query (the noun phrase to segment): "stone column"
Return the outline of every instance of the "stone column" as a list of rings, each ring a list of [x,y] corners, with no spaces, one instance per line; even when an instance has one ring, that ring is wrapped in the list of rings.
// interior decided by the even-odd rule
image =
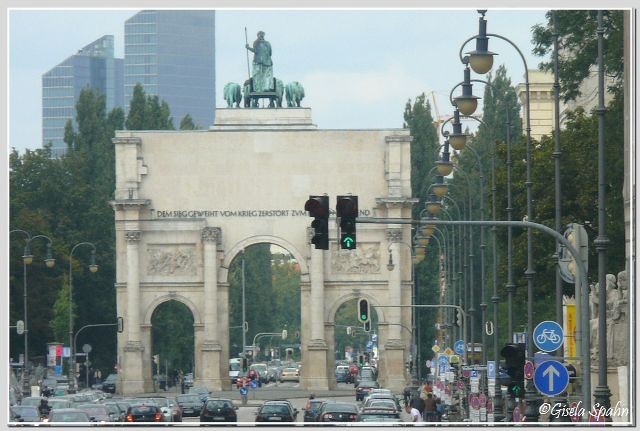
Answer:
[[[221,369],[221,355],[222,347],[220,343],[218,319],[219,315],[218,311],[217,262],[217,246],[221,238],[221,229],[216,227],[205,227],[202,231],[201,237],[203,242],[204,292],[204,339],[201,346],[201,353],[196,360],[200,359],[202,374],[195,379],[204,386],[213,390],[222,390],[222,383],[221,376],[224,375]]]
[[[327,372],[328,362],[327,355],[328,351],[324,331],[324,251],[317,249],[310,243],[313,233],[313,229],[307,229],[307,238],[310,248],[311,261],[310,268],[310,296],[311,336],[307,345],[309,354],[309,359],[305,365],[308,371],[306,388],[310,389],[329,390],[329,385]]]
[[[123,382],[123,394],[127,395],[144,392],[144,380],[142,363],[145,347],[142,343],[140,329],[139,259],[139,242],[141,238],[141,232],[137,230],[129,230],[125,231],[127,268],[127,313],[124,322],[127,333],[126,344],[124,347]]]
[[[387,327],[387,338],[384,343],[385,359],[385,368],[386,375],[382,380],[386,383],[386,387],[395,392],[402,392],[405,385],[405,347],[402,341],[401,330],[401,317],[404,310],[399,307],[387,308],[386,319],[389,325]],[[402,305],[401,292],[401,287],[402,261],[400,251],[400,243],[402,240],[402,228],[390,228],[387,232],[387,237],[389,244],[389,249],[393,256],[394,268],[389,274],[388,287],[388,305]]]

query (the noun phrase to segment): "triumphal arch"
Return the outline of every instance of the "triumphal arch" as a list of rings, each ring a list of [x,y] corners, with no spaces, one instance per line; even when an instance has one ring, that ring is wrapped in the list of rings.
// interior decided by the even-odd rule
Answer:
[[[290,252],[301,266],[301,388],[328,389],[336,387],[334,368],[334,348],[335,315],[340,305],[355,298],[367,297],[378,315],[379,382],[384,386],[400,392],[407,380],[405,365],[410,351],[410,321],[410,309],[390,306],[411,304],[410,225],[359,224],[357,250],[341,250],[337,247],[335,217],[330,217],[330,250],[316,250],[311,243],[310,221],[303,205],[310,195],[327,194],[334,209],[336,196],[351,193],[359,196],[360,215],[377,218],[410,218],[412,204],[410,178],[410,136],[408,130],[322,130],[313,124],[310,108],[238,109],[217,109],[215,125],[204,131],[120,131],[114,139],[116,159],[116,191],[112,204],[115,213],[117,313],[124,318],[124,331],[118,335],[119,392],[127,395],[152,390],[151,316],[156,307],[168,300],[180,301],[188,307],[194,319],[195,383],[216,390],[229,388],[228,367],[229,356],[228,269],[232,260],[248,246],[262,242],[277,244]],[[390,252],[393,256],[394,270],[386,268]]]

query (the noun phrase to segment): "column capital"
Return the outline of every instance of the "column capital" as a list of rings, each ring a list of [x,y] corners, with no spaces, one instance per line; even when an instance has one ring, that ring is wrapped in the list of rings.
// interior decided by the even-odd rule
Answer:
[[[206,227],[202,229],[201,236],[202,242],[214,242],[220,246],[222,238],[221,228],[217,227]]]
[[[125,238],[128,243],[135,243],[139,241],[140,241],[142,232],[138,230],[128,230],[126,231],[125,232]]]
[[[401,242],[403,237],[403,230],[400,228],[390,228],[388,229],[387,230],[387,240],[392,243],[397,242]]]

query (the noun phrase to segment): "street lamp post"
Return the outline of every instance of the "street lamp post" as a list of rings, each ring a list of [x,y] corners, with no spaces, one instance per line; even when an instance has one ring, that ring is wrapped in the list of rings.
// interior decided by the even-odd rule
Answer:
[[[91,260],[89,267],[90,272],[93,273],[97,272],[98,268],[95,262],[95,258],[96,248],[94,244],[90,242],[82,242],[73,246],[69,255],[69,332],[70,358],[70,367],[69,376],[72,382],[75,382],[75,354],[73,342],[74,341],[73,332],[73,293],[72,272],[73,254],[77,247],[85,245],[92,247]]]
[[[525,74],[526,144],[526,183],[527,221],[533,223],[532,191],[531,160],[532,162],[531,151],[530,92],[528,68],[525,57],[515,43],[507,38],[500,35],[486,32],[486,21],[483,17],[487,10],[477,10],[482,15],[479,19],[479,31],[477,35],[465,40],[460,49],[460,59],[463,60],[462,51],[469,41],[476,39],[476,50],[469,52],[469,64],[476,73],[483,74],[488,72],[492,66],[494,53],[488,51],[488,36],[496,37],[505,41],[515,48],[523,61]],[[523,274],[527,282],[527,338],[532,341],[533,321],[533,304],[534,282],[533,278],[535,274],[533,259],[533,231],[532,227],[527,227],[527,268]],[[525,393],[526,407],[525,415],[528,422],[537,422],[539,416],[536,391],[532,380],[527,380]],[[533,362],[533,342],[528,342],[527,347],[527,358]]]
[[[52,268],[55,264],[55,259],[53,259],[51,249],[52,241],[47,235],[37,235],[32,237],[29,232],[19,229],[10,230],[10,233],[19,232],[26,236],[23,257],[23,301],[24,335],[24,354],[22,380],[22,389],[23,393],[28,393],[28,382],[27,378],[28,374],[28,307],[27,280],[27,265],[30,265],[33,261],[33,256],[30,250],[30,242],[38,238],[43,238],[48,240],[47,247],[47,256],[45,259],[46,268]]]

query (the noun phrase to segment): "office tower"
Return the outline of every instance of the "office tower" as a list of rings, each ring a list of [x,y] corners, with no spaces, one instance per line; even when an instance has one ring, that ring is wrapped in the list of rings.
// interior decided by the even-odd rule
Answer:
[[[83,88],[89,87],[100,92],[105,95],[107,113],[116,107],[124,108],[124,87],[123,60],[114,58],[114,37],[110,35],[105,35],[81,49],[44,74],[42,78],[42,121],[43,145],[52,142],[52,156],[57,157],[64,155],[68,147],[63,140],[65,123],[69,120],[75,121],[76,116],[75,105]]]
[[[141,83],[147,95],[157,95],[161,101],[166,101],[170,108],[174,126],[178,128],[181,120],[186,114],[190,114],[195,124],[205,129],[213,123],[215,103],[215,92],[214,11],[200,10],[145,10],[136,14],[125,22],[125,104],[128,109],[135,85]]]

